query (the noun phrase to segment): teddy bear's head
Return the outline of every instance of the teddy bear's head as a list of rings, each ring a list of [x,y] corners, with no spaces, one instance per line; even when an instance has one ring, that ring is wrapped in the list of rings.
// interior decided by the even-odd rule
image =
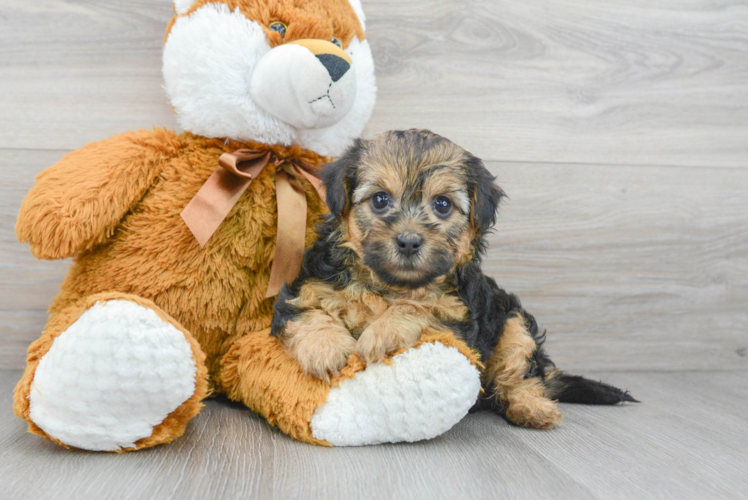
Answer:
[[[285,145],[297,144],[326,156],[339,156],[362,131],[372,112],[376,94],[373,59],[364,31],[365,18],[359,0],[174,0],[175,15],[167,30],[163,59],[165,87],[183,128],[198,135]]]

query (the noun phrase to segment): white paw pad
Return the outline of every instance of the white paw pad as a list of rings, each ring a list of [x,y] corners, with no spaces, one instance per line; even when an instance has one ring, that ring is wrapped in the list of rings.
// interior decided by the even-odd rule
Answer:
[[[392,364],[377,363],[356,374],[354,378],[343,381],[338,387],[331,389],[326,402],[316,410],[311,422],[313,436],[336,446],[351,446],[430,439],[447,431],[463,418],[476,401],[481,387],[479,370],[454,347],[447,347],[440,343],[425,343],[417,348],[406,351],[392,358]]]
[[[109,451],[132,447],[137,440],[150,436],[157,425],[195,393],[196,366],[188,340],[174,325],[161,319],[153,310],[126,300],[99,302],[83,313],[66,331],[61,334],[41,360],[35,373],[29,398],[31,420],[49,435],[68,445],[88,450]]]

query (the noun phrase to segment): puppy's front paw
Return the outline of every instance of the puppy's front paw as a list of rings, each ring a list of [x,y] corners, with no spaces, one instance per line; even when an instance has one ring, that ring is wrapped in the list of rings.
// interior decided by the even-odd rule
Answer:
[[[347,363],[348,356],[354,351],[356,344],[349,332],[342,328],[324,328],[302,337],[298,337],[289,345],[292,355],[296,358],[304,372],[322,380],[329,380],[331,375],[337,375]]]
[[[422,329],[421,324],[393,321],[383,317],[370,324],[359,337],[356,350],[360,357],[367,363],[382,361],[388,353],[399,349],[413,346],[419,339]]]

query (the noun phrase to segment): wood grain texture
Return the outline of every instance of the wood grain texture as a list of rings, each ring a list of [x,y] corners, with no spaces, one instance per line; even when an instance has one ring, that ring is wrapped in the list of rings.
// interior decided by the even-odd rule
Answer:
[[[4,0],[0,6],[0,130],[0,148],[60,149],[72,150],[92,141],[132,129],[166,126],[174,129],[176,122],[162,86],[160,56],[165,28],[172,11],[171,2],[158,0],[122,1],[54,1],[28,3],[21,0]]]
[[[369,135],[393,128],[426,127],[449,136],[483,158],[498,160],[658,165],[747,166],[748,154],[748,4],[739,0],[608,0],[597,2],[558,0],[513,1],[509,0],[367,0],[368,34],[375,56],[380,92],[375,114],[367,131]],[[164,93],[160,74],[162,38],[171,10],[168,0],[48,1],[4,0],[0,6],[0,148],[74,149],[117,132],[154,125],[174,127],[176,122]]]
[[[548,331],[548,350],[562,368],[591,370],[748,368],[748,224],[748,177],[745,170],[732,169],[516,164],[488,164],[510,196],[501,213],[483,269],[522,299],[524,305]]]
[[[39,337],[47,319],[46,311],[52,299],[57,293],[70,265],[70,261],[41,261],[34,258],[28,247],[19,243],[14,232],[15,221],[23,198],[32,185],[36,174],[59,159],[65,152],[55,151],[0,150],[0,368],[20,368],[25,366],[26,350],[31,342]]]
[[[0,480],[5,500],[109,498],[183,499],[230,498],[348,499],[353,498],[556,498],[561,499],[744,498],[748,487],[748,438],[743,419],[748,409],[748,379],[741,372],[595,373],[599,377],[628,387],[644,403],[619,407],[561,406],[566,418],[557,431],[537,431],[513,427],[491,413],[471,414],[445,435],[428,442],[353,448],[321,448],[293,441],[247,410],[224,400],[210,400],[201,414],[192,421],[185,436],[171,444],[145,451],[118,455],[66,450],[25,432],[25,423],[13,416],[7,404],[0,406]],[[0,371],[0,400],[7,401],[20,371]]]
[[[496,232],[492,235],[484,270],[521,298],[525,307],[548,329],[548,349],[559,366],[573,371],[604,370],[748,369],[748,310],[745,306],[748,295],[748,226],[745,222],[748,203],[748,169],[559,165],[487,162],[509,196],[500,213]],[[37,338],[46,320],[45,311],[66,273],[70,262],[45,262],[34,259],[26,246],[17,243],[13,230],[17,210],[36,173],[57,160],[63,151],[0,151],[0,165],[13,165],[12,169],[0,169],[0,319],[0,367],[22,368],[28,344]]]
[[[406,2],[389,0],[370,3],[369,38],[376,56],[381,89],[370,132],[378,132],[390,128],[429,127],[455,140],[481,157],[498,160],[663,165],[748,166],[748,14],[748,4],[740,1],[682,0],[585,1],[581,0],[483,0]]]
[[[565,436],[560,433],[550,439],[540,433],[522,433],[523,444],[538,452],[568,475],[605,498],[705,498],[736,499],[748,497],[748,433],[745,429],[745,416],[748,409],[748,379],[743,372],[699,372],[599,374],[605,379],[626,385],[643,403],[619,408],[577,407],[572,415],[567,409],[570,405],[560,405],[566,416],[563,424]]]

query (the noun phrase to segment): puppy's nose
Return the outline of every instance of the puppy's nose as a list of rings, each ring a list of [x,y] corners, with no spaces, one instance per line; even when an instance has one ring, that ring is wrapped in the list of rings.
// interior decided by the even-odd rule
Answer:
[[[407,257],[411,257],[419,252],[423,242],[423,238],[419,235],[411,233],[404,233],[399,235],[396,239],[397,246],[400,253]]]
[[[318,54],[316,56],[326,69],[334,82],[336,82],[345,75],[346,72],[350,69],[351,65],[344,59],[334,54]]]

